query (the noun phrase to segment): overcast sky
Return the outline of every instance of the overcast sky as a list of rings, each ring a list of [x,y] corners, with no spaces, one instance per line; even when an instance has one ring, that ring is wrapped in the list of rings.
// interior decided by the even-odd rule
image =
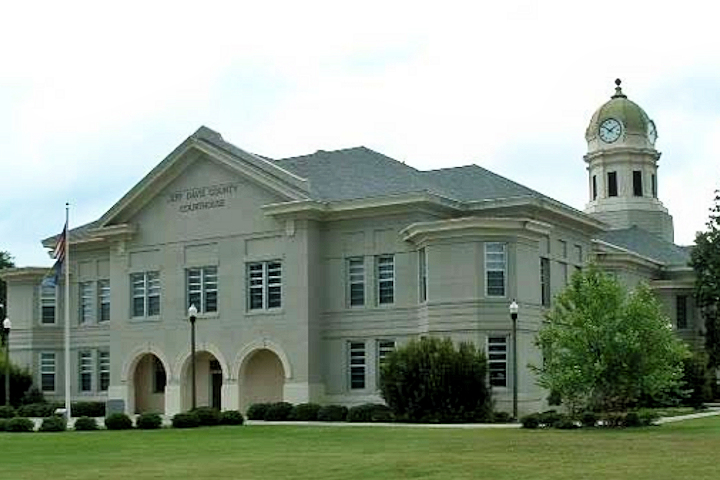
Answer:
[[[363,145],[423,170],[475,163],[582,210],[588,198],[584,132],[593,112],[612,96],[614,78],[621,77],[626,95],[644,108],[658,127],[659,196],[674,218],[676,243],[689,244],[704,225],[715,189],[720,187],[720,43],[717,24],[720,8],[715,2],[447,1],[307,1],[156,2],[152,0],[68,2],[16,2],[4,4],[0,25],[0,165],[3,179],[0,209],[0,250],[10,251],[19,266],[52,264],[39,241],[63,228],[65,201],[71,202],[71,227],[97,219],[174,148],[203,124],[244,150],[276,158]]]

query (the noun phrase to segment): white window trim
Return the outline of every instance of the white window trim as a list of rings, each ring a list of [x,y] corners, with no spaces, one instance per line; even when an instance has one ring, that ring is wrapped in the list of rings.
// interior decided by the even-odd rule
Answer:
[[[97,319],[97,323],[105,323],[110,321],[111,307],[111,300],[110,279],[101,279],[96,282]],[[107,319],[102,319],[102,311],[103,301],[101,284],[105,282],[107,284],[108,294],[107,300],[108,310],[109,311]]]
[[[205,315],[217,315],[219,311],[219,268],[215,265],[204,265],[206,266],[190,267],[185,268],[185,287],[186,303],[188,307],[191,305],[190,296],[190,290],[189,275],[190,271],[195,270],[200,273],[200,296],[199,305],[192,302],[195,306],[200,314]],[[215,269],[215,290],[207,290],[206,269]],[[216,309],[211,311],[207,311],[207,294],[214,291],[216,295]]]
[[[284,301],[283,277],[284,271],[283,262],[279,259],[274,259],[270,260],[246,262],[246,311],[250,313],[255,313],[268,311],[273,312],[281,311],[285,302]],[[271,287],[278,287],[280,290],[280,305],[269,307],[269,290],[271,286],[269,282],[269,264],[279,264],[280,268],[279,283],[273,283]],[[257,286],[251,285],[251,266],[256,266],[258,265],[262,266],[261,275],[261,284]],[[261,290],[262,300],[262,306],[253,308],[251,302],[251,297],[252,291],[257,289]]]
[[[511,384],[510,371],[510,335],[503,333],[497,334],[488,334],[486,338],[486,347],[488,366],[488,385],[494,389],[509,389]],[[490,372],[490,363],[502,363],[499,361],[490,361],[490,338],[505,338],[505,359],[504,363],[505,367],[505,386],[495,386],[491,385]]]
[[[156,274],[158,283],[160,284],[160,270],[149,270],[145,271],[130,272],[129,276],[130,282],[130,306],[129,317],[133,319],[158,318],[162,311],[162,288],[159,289],[158,300],[158,313],[150,315],[149,309],[150,305],[150,287],[149,274]],[[134,295],[134,286],[133,277],[142,275],[143,281],[143,315],[135,315],[134,308],[134,302],[135,298],[141,298]]]
[[[376,286],[375,290],[376,296],[376,304],[379,306],[385,306],[394,305],[396,302],[397,291],[396,286],[396,269],[395,254],[382,254],[376,256],[375,263],[375,280]],[[392,261],[392,277],[389,279],[380,279],[380,259],[390,258]],[[380,293],[381,289],[381,283],[389,283],[392,282],[392,302],[381,302],[381,297]]]
[[[78,358],[78,364],[77,390],[79,395],[92,395],[95,391],[95,384],[94,377],[95,373],[94,364],[95,359],[94,358],[93,351],[89,349],[78,350],[77,360]],[[82,374],[89,374],[90,382],[90,388],[87,390],[83,390],[82,381]],[[83,354],[88,354],[89,361],[85,364],[83,364]],[[83,369],[84,365],[88,367],[89,371]]]
[[[43,298],[44,300],[43,289],[44,288],[41,284],[38,288],[39,292],[39,324],[42,326],[53,326],[57,325],[58,321],[58,313],[59,309],[58,300],[58,286],[56,285],[52,287],[54,290],[54,306],[53,323],[44,323],[43,320]]]
[[[376,376],[376,387],[379,388],[380,374],[380,368],[382,364],[383,357],[381,347],[381,343],[387,343],[391,342],[393,345],[392,349],[386,352],[385,355],[393,352],[397,347],[397,342],[395,339],[385,338],[380,338],[375,340],[376,354],[375,368]]]
[[[366,340],[347,340],[347,371],[348,391],[353,392],[359,392],[366,391],[368,387],[368,352]],[[352,380],[353,367],[359,367],[362,366],[363,374],[363,386],[355,388],[353,387]],[[361,344],[363,347],[362,351],[363,353],[363,361],[362,365],[358,364],[354,365],[352,363],[353,344]]]
[[[506,242],[484,242],[484,271],[485,296],[491,298],[507,298],[508,282],[508,246]],[[488,245],[503,245],[503,269],[488,269]],[[503,291],[502,295],[490,294],[489,291],[488,272],[492,272],[493,271],[503,271]]]
[[[346,293],[347,297],[347,304],[348,308],[362,308],[366,306],[367,300],[367,296],[366,281],[367,277],[366,273],[365,256],[352,256],[346,258],[345,264],[346,272],[347,289]],[[362,303],[354,304],[352,302],[352,289],[353,285],[362,285],[363,296]],[[353,279],[352,265],[350,264],[354,261],[358,261],[362,268],[362,279],[359,281]]]
[[[43,394],[53,394],[57,392],[57,380],[58,382],[57,373],[57,355],[55,352],[45,351],[41,351],[38,355],[38,365],[39,383],[40,389]],[[53,378],[53,390],[43,390],[43,374],[46,372],[43,372],[43,355],[53,355],[53,368],[52,372]]]
[[[93,281],[88,281],[78,282],[78,321],[79,325],[89,325],[93,323],[95,310],[94,300],[96,295]],[[87,296],[85,293],[84,287],[88,287]],[[87,300],[87,305],[84,301]]]
[[[428,299],[428,259],[426,247],[424,247],[418,250],[418,257],[419,279],[419,299],[420,303],[427,303]]]
[[[110,382],[110,372],[111,368],[110,363],[110,354],[109,350],[98,349],[97,354],[97,392],[106,392],[109,390]],[[106,371],[108,375],[108,384],[107,388],[103,389],[102,386],[102,379],[101,381],[103,370],[102,357],[103,352],[107,354],[107,369]]]

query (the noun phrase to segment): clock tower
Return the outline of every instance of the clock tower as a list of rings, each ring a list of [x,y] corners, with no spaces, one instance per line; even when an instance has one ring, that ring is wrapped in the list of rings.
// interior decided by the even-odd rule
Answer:
[[[589,150],[584,157],[589,175],[589,200],[585,212],[610,225],[611,229],[624,229],[636,226],[673,243],[674,235],[672,218],[658,197],[657,163],[661,154],[655,148],[657,133],[655,125],[642,108],[628,99],[621,89],[621,82],[618,78],[614,95],[593,114],[585,135]]]

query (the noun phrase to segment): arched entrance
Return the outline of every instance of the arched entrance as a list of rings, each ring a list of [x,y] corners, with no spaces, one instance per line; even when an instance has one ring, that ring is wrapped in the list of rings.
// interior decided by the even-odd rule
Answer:
[[[210,406],[221,410],[223,407],[221,400],[222,392],[223,374],[221,364],[212,353],[205,351],[196,352],[196,406]],[[192,371],[191,360],[189,357],[183,366],[182,387],[182,410],[186,411],[192,408]]]
[[[242,412],[254,403],[263,403],[283,401],[283,392],[285,373],[281,360],[274,352],[268,349],[258,349],[251,353],[244,362],[239,375],[240,399],[240,408]]]
[[[145,413],[164,413],[165,407],[165,390],[167,382],[167,374],[162,362],[156,355],[149,353],[144,355],[138,360],[133,374],[134,406],[134,413],[140,414]]]

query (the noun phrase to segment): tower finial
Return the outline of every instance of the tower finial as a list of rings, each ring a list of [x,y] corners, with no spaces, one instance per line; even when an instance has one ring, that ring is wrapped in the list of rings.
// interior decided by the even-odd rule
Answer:
[[[621,84],[621,79],[617,78],[615,81],[615,86],[616,84],[615,90],[615,94],[610,98],[628,98],[624,95],[620,86]]]

